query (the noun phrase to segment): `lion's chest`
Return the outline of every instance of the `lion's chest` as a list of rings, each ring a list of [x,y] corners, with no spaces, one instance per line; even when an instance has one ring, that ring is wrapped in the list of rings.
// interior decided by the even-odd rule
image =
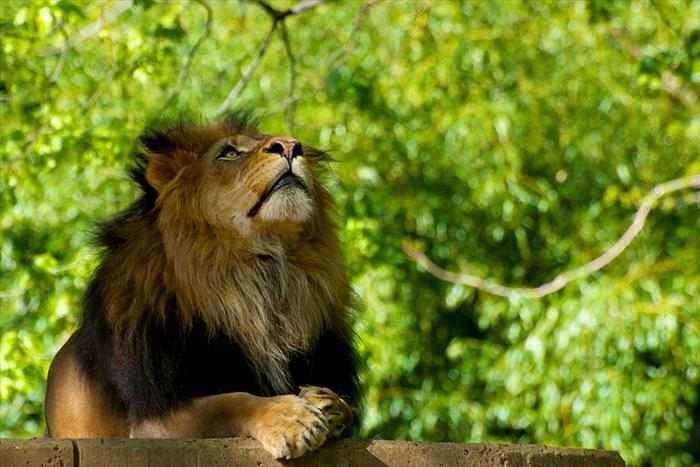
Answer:
[[[186,333],[161,327],[145,326],[129,348],[122,349],[111,362],[109,379],[115,384],[122,400],[135,420],[147,419],[156,416],[193,398],[230,392],[246,392],[258,395],[272,395],[276,393],[266,379],[265,372],[259,374],[248,361],[239,345],[231,338],[222,334],[211,334],[201,325],[196,325]],[[351,340],[329,330],[323,332],[307,352],[297,353],[291,357],[288,367],[290,387],[288,392],[294,392],[302,385],[314,385],[327,387],[354,400],[357,388],[356,373]]]

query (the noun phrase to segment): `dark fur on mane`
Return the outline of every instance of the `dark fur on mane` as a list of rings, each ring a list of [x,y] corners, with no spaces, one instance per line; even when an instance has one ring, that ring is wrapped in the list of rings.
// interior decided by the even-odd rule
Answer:
[[[193,116],[192,112],[183,112],[175,116],[157,117],[148,124],[145,131],[140,135],[139,140],[142,146],[146,151],[160,153],[171,151],[178,146],[178,140],[173,138],[174,134],[186,132],[188,128],[204,126],[210,123],[201,117]],[[236,110],[221,118],[219,123],[233,132],[257,132],[258,119],[252,110]]]

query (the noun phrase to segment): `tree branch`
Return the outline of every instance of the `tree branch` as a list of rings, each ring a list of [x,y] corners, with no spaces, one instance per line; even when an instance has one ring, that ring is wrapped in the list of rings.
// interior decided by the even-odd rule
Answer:
[[[281,30],[282,40],[283,41],[288,59],[289,71],[289,79],[288,96],[286,101],[287,125],[289,133],[293,135],[295,125],[294,114],[295,110],[296,70],[296,58],[293,52],[289,39],[286,23],[282,22]]]
[[[298,3],[287,10],[287,15],[295,15],[316,7],[326,2],[323,0],[303,0]]]
[[[271,16],[275,20],[280,20],[282,16],[282,11],[276,9],[270,5],[270,4],[263,0],[247,0],[252,1],[264,9],[267,14]]]
[[[289,17],[297,15],[323,4],[327,0],[303,0],[285,10],[278,10],[264,0],[246,0],[258,5],[271,17],[272,21],[269,31],[261,43],[252,61],[243,74],[230,91],[218,110],[216,115],[221,115],[225,113],[232,107],[251,79],[261,62],[268,49],[273,34],[279,24],[282,23],[282,39],[285,44],[285,48],[290,61],[290,73],[294,71],[296,62],[294,58],[288,38],[284,21]],[[295,85],[295,77],[290,77],[290,93]],[[289,108],[288,106],[288,124],[289,122]],[[293,101],[293,99],[288,99],[288,101]]]
[[[457,273],[446,270],[434,263],[424,252],[420,251],[405,240],[403,244],[404,252],[414,261],[426,269],[428,273],[442,280],[475,288],[497,296],[509,298],[540,298],[558,291],[574,281],[578,280],[602,269],[612,262],[625,250],[641,231],[651,210],[655,208],[659,199],[672,193],[691,188],[700,189],[700,174],[671,180],[656,186],[643,198],[631,224],[620,238],[605,252],[587,264],[560,274],[551,281],[536,287],[516,287],[499,284],[492,280],[465,273]]]
[[[271,41],[272,36],[278,24],[279,20],[273,20],[270,28],[266,36],[256,52],[254,60],[248,66],[241,77],[228,94],[224,101],[221,105],[217,113],[219,115],[226,113],[233,105],[236,100],[248,84],[266,52]]]
[[[133,5],[133,0],[121,0],[116,2],[113,8],[102,14],[98,20],[82,28],[74,38],[71,46],[73,46],[79,42],[90,38],[98,34],[103,29],[105,25],[110,23],[115,20],[125,12],[129,10]]]
[[[206,12],[205,30],[192,47],[189,52],[184,65],[179,75],[178,80],[162,107],[161,111],[169,107],[182,89],[190,74],[193,61],[201,45],[210,37],[213,20],[213,12],[206,0],[192,0],[204,8]]]
[[[68,45],[69,48],[73,48],[80,43],[93,37],[99,34],[102,29],[108,24],[116,20],[133,6],[133,0],[118,0],[110,10],[103,12],[97,20],[83,27],[72,36]],[[49,55],[61,52],[62,49],[57,49],[47,49],[39,52],[39,55]]]
[[[63,44],[60,49],[60,54],[56,61],[56,63],[49,73],[45,77],[45,83],[43,91],[44,95],[44,101],[48,103],[52,103],[51,95],[51,91],[57,84],[64,69],[66,58],[70,50],[70,38],[65,30],[64,24],[53,16],[53,18],[59,32],[63,40]],[[25,157],[25,153],[31,149],[36,142],[47,130],[47,122],[40,120],[38,126],[34,128],[22,144],[19,154],[5,161],[5,164],[11,165]]]
[[[666,27],[668,29],[678,38],[682,38],[682,35],[677,27],[674,26],[667,15],[665,11],[662,7],[657,0],[650,0],[650,3],[657,13],[662,22]]]
[[[661,77],[660,90],[669,96],[682,104],[687,108],[694,109],[700,99],[694,90],[682,83],[680,79],[675,76],[668,70],[662,70]],[[644,55],[640,46],[631,42],[627,37],[623,29],[615,27],[610,29],[609,33],[613,40],[615,40],[625,52],[633,58],[638,61],[642,59]]]
[[[383,0],[369,0],[360,8],[354,21],[348,37],[349,39],[345,44],[345,46],[337,50],[332,54],[329,57],[326,61],[325,68],[330,72],[338,68],[343,60],[353,48],[353,44],[352,39],[358,31],[362,24],[369,14],[371,9]]]
[[[60,54],[55,66],[47,77],[46,96],[48,100],[50,88],[56,84],[62,73],[64,68],[66,58],[71,47],[70,44],[70,39],[65,30],[62,24],[59,28],[60,33],[63,39],[63,45],[60,50]]]

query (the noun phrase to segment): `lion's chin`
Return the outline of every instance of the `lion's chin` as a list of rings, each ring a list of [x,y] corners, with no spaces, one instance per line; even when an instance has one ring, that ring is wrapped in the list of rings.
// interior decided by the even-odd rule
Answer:
[[[313,202],[306,191],[297,187],[290,186],[278,190],[272,194],[259,211],[257,217],[264,222],[281,222],[302,223],[307,221],[311,218],[313,211]]]

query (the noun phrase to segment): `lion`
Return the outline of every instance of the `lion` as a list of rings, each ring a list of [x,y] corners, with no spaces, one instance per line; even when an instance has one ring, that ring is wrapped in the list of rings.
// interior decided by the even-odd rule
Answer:
[[[155,438],[253,436],[274,458],[295,458],[320,447],[326,440],[347,434],[357,422],[359,390],[350,319],[352,297],[334,221],[334,203],[321,182],[327,167],[327,154],[288,136],[272,136],[261,133],[253,122],[238,115],[218,121],[201,123],[182,121],[148,130],[140,137],[141,147],[131,174],[141,193],[127,209],[99,227],[96,238],[103,255],[84,296],[81,325],[55,356],[49,371],[45,406],[48,436],[64,438],[109,437]]]

